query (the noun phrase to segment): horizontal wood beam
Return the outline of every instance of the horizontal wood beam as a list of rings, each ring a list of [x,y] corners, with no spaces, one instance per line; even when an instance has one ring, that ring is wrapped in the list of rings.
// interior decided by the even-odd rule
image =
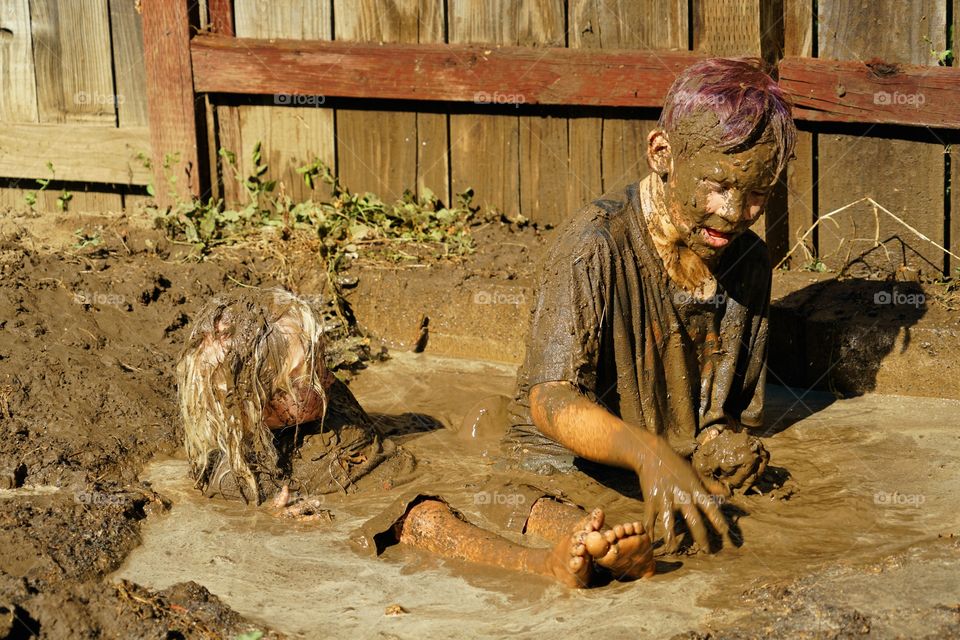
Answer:
[[[277,104],[308,105],[312,102],[295,96],[315,96],[508,104],[571,105],[626,107],[661,107],[663,96],[679,72],[703,56],[689,53],[642,50],[603,50],[434,44],[386,44],[333,41],[294,41],[233,38],[216,35],[198,35],[191,40],[194,81],[196,92],[273,95]]]
[[[779,64],[780,84],[795,102],[794,117],[800,120],[832,122],[894,124],[940,128],[960,128],[960,68],[889,64],[877,62],[841,61],[807,58],[787,57]]]
[[[686,52],[478,46],[474,45],[395,44],[239,39],[215,35],[200,35],[191,40],[195,87],[198,92],[274,95],[277,104],[317,104],[302,96],[465,102],[484,104],[527,104],[612,107],[660,107],[666,92],[678,72],[703,56]],[[798,120],[896,124],[960,129],[960,111],[953,107],[960,102],[960,69],[787,57],[780,64],[780,83],[796,103],[795,116]]]
[[[149,184],[152,178],[152,171],[144,166],[144,158],[150,159],[151,147],[149,129],[145,127],[118,128],[105,126],[69,124],[28,124],[4,123],[0,128],[0,178],[48,179],[55,176],[57,180],[81,182],[139,185]],[[52,163],[55,173],[52,177],[47,163]]]

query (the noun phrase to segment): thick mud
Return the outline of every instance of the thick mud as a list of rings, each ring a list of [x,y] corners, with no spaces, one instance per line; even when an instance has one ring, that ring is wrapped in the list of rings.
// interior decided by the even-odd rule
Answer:
[[[744,544],[712,555],[660,557],[659,575],[648,581],[614,584],[588,592],[572,592],[535,577],[488,571],[392,546],[376,561],[350,550],[350,532],[410,486],[343,499],[327,496],[324,506],[334,515],[330,522],[297,524],[272,517],[268,508],[250,509],[201,498],[185,479],[186,463],[174,457],[150,464],[142,477],[174,503],[169,514],[148,517],[142,526],[144,542],[114,576],[158,588],[192,579],[202,584],[247,618],[294,635],[419,637],[540,636],[574,631],[642,637],[946,637],[960,632],[956,607],[960,592],[959,402],[880,396],[841,400],[771,387],[765,439],[778,489],[731,498],[725,509],[737,521]],[[402,437],[403,445],[418,457],[420,475],[416,482],[454,501],[471,521],[484,526],[484,502],[520,499],[520,495],[494,495],[481,490],[485,479],[506,472],[494,444],[497,403],[483,398],[511,392],[514,369],[503,365],[403,354],[363,372],[351,385],[359,400],[374,413],[396,415],[415,410],[450,427],[437,430],[433,421],[422,420],[425,430]],[[629,485],[629,476],[594,479],[584,474],[538,476],[509,469],[510,475],[588,506],[604,505],[610,521],[638,518],[643,505],[606,485]],[[407,614],[386,615],[392,605],[399,605]]]
[[[661,573],[649,582],[614,584],[591,592],[569,592],[542,580],[442,562],[394,546],[376,561],[352,552],[348,533],[411,485],[325,503],[331,522],[296,523],[274,519],[267,511],[200,497],[186,479],[174,392],[174,363],[195,313],[214,294],[241,285],[286,287],[308,295],[320,290],[319,270],[308,246],[272,245],[221,250],[201,263],[188,258],[190,250],[119,218],[21,219],[0,216],[0,625],[0,637],[230,637],[267,627],[307,636],[531,636],[602,632],[643,637],[890,637],[957,636],[958,567],[958,405],[950,402],[878,397],[840,401],[771,390],[767,445],[779,481],[725,505],[743,532],[744,546],[712,556],[660,558]],[[419,458],[417,482],[447,496],[482,526],[483,502],[520,499],[481,491],[486,478],[511,473],[495,456],[506,403],[491,396],[513,392],[512,367],[403,355],[360,374],[350,385],[368,411],[406,429],[396,438]],[[628,476],[520,476],[583,505],[605,505],[612,520],[637,518],[636,482]],[[507,280],[526,276],[541,240],[534,232],[508,238],[494,236],[468,264],[446,270],[454,284],[477,274]],[[421,294],[432,306],[448,293],[443,287]]]

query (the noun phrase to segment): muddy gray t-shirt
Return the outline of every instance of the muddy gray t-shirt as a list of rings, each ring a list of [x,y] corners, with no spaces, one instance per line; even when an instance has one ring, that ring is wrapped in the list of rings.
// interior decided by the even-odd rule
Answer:
[[[531,422],[528,393],[533,384],[554,381],[570,381],[584,394],[627,422],[666,436],[678,453],[692,451],[695,435],[712,424],[735,419],[750,427],[761,425],[771,270],[766,244],[750,231],[736,238],[724,252],[716,272],[717,294],[705,303],[698,302],[671,281],[653,245],[643,217],[637,183],[587,205],[563,226],[542,260],[530,322],[525,361],[520,370],[505,444],[518,455],[572,456],[569,451],[542,435]]]

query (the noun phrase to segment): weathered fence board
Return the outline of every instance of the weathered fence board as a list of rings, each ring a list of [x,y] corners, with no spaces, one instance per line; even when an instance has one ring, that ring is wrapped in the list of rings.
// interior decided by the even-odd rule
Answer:
[[[507,95],[523,96],[525,104],[644,107],[660,107],[663,96],[678,72],[702,56],[677,51],[623,50],[588,53],[564,48],[552,48],[549,52],[531,47],[503,46],[460,43],[464,46],[381,44],[310,41],[268,41],[199,34],[191,46],[196,90],[202,92],[268,95],[284,92],[313,96],[321,86],[325,96],[476,103],[488,100],[506,104]]]
[[[413,112],[339,109],[336,122],[339,171],[342,181],[354,191],[372,191],[387,200],[397,199],[408,188],[415,188],[417,183],[419,138],[418,115]],[[351,41],[373,43],[394,43],[443,42],[442,21],[429,21],[430,30],[424,29],[423,14],[442,15],[443,7],[441,0],[334,0],[334,13],[337,41]],[[445,195],[446,180],[436,186],[439,193]]]
[[[148,108],[146,96],[146,84],[142,27],[142,20],[132,0],[109,0],[113,71],[115,82],[118,109],[117,122],[120,127],[143,126],[148,125]]]
[[[51,125],[23,124],[4,124],[0,129],[0,177],[63,180],[82,182],[147,185],[152,177],[151,171],[144,166],[143,159],[150,151],[149,130],[145,127],[119,128],[72,124]],[[48,161],[54,168],[53,176],[47,165]]]
[[[170,204],[171,191],[178,197],[184,199],[200,195],[200,174],[195,97],[192,88],[192,73],[189,54],[189,20],[186,4],[181,2],[149,2],[142,5],[142,25],[145,41],[152,44],[144,48],[144,56],[153,165],[157,198],[163,204]]]
[[[570,178],[568,166],[571,153],[567,133],[567,119],[555,117],[520,116],[518,120],[520,176],[520,212],[526,212],[529,217],[542,224],[557,224],[569,214],[565,185]],[[539,2],[523,3],[517,16],[519,24],[517,44],[533,48],[552,47],[564,47],[566,43],[564,0],[540,0]]]
[[[478,115],[454,114],[450,116],[451,186],[452,192],[461,192],[468,188],[475,189],[478,204],[485,208],[497,208],[513,217],[520,213],[519,190],[519,127],[516,115]],[[491,52],[499,45],[514,45],[518,38],[518,4],[508,0],[448,0],[448,42],[458,44],[486,44]],[[484,49],[478,49],[475,58],[456,61],[470,65],[479,64],[487,55]],[[509,96],[506,79],[516,77],[515,73],[504,76],[504,94]],[[524,90],[513,85],[510,90],[524,96]],[[474,100],[485,98],[475,95]]]
[[[36,83],[33,60],[33,48],[28,0],[7,0],[0,9],[0,29],[4,29],[0,36],[0,55],[0,122],[38,122]]]
[[[109,18],[106,0],[88,0],[84,2],[66,2],[58,0],[30,0],[39,118],[40,123],[73,122],[116,126],[116,112],[111,67]]]
[[[787,214],[786,219],[781,218],[782,227],[774,227],[768,223],[768,238],[772,244],[780,244],[780,250],[773,254],[775,264],[779,262],[807,231],[814,222],[817,203],[815,197],[815,147],[817,134],[802,130],[798,132],[794,159],[788,164],[786,180],[787,194],[786,198]],[[814,0],[784,0],[784,55],[811,57],[813,53],[814,31]],[[790,266],[796,268],[805,266],[804,255],[801,250],[798,257],[791,259]]]
[[[944,149],[942,144],[872,137],[869,129],[862,135],[820,134],[819,139],[819,215],[823,215],[861,197],[869,196],[935,241],[942,243],[944,234]],[[863,10],[859,2],[837,1],[819,4],[818,35],[820,58],[867,60],[877,57],[888,62],[921,65],[937,64],[930,54],[930,47],[945,48],[945,2],[941,0],[919,0],[910,4],[892,0],[877,0],[869,4],[869,11]],[[886,241],[883,248],[873,249],[876,232],[873,212],[867,204],[834,217],[837,224],[821,223],[819,228],[819,252],[828,267],[837,268],[849,260],[866,253],[863,267],[890,272],[906,258],[914,266],[934,275],[942,270],[945,258],[939,249],[921,240],[884,214],[880,214],[879,240]]]
[[[660,94],[652,97],[647,106],[660,107],[663,97],[678,72],[694,60],[686,52],[688,45],[688,20],[687,3],[674,0],[616,0],[611,2],[594,0],[577,0],[570,5],[570,47],[610,50],[633,50],[637,53],[650,52],[666,73],[660,83]],[[588,169],[581,186],[596,190],[591,182],[594,178],[593,168],[600,172],[600,191],[605,192],[639,180],[648,172],[646,157],[647,136],[656,126],[656,121],[633,117],[584,118],[571,119],[571,152],[582,157],[574,164]],[[683,61],[679,64],[673,64],[670,56],[677,56]],[[583,200],[579,204],[572,200],[569,216]],[[634,68],[635,73],[647,73]]]
[[[220,124],[220,146],[236,153],[242,176],[248,176],[252,169],[251,153],[258,141],[262,144],[264,159],[271,166],[264,178],[282,181],[286,193],[296,199],[312,198],[311,191],[296,172],[297,168],[317,157],[335,168],[334,114],[332,109],[319,106],[319,99],[299,103],[314,106],[297,106],[290,93],[282,87],[272,90],[274,106],[217,107]],[[315,2],[311,0],[278,0],[267,3],[256,0],[235,0],[235,28],[238,36],[254,38],[278,38],[302,40],[328,40],[332,38],[332,9],[330,0]],[[223,177],[226,197],[230,203],[242,199],[241,190],[227,167],[228,174]],[[261,69],[268,74],[280,73],[280,67],[271,66],[273,62],[261,60]],[[321,77],[311,87],[309,94],[322,94],[325,88]]]

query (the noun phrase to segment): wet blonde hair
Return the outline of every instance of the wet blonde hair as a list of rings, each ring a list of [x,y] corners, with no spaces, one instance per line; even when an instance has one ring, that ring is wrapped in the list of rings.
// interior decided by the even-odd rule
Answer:
[[[322,401],[321,415],[326,406],[325,384],[328,376],[323,358],[322,323],[309,304],[284,289],[241,289],[215,298],[200,311],[177,365],[178,400],[184,431],[184,444],[197,488],[219,487],[228,473],[232,471],[242,497],[249,502],[248,489],[257,504],[262,499],[255,471],[275,476],[279,473],[278,456],[270,429],[265,424],[265,410],[280,398],[301,398],[304,391],[314,390]],[[294,377],[292,351],[298,347],[303,355],[303,365]]]

